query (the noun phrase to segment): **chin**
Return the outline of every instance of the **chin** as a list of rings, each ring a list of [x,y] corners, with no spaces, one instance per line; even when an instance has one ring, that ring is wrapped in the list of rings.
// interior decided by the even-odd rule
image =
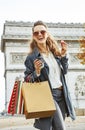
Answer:
[[[47,42],[44,40],[42,40],[37,42],[40,44],[45,44]]]

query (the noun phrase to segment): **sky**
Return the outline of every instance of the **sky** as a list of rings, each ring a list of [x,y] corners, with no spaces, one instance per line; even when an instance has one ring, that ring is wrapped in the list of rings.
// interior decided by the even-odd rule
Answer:
[[[31,21],[29,22],[34,22],[38,20],[41,20],[45,22],[51,22],[55,23],[59,22],[64,23],[85,23],[85,0],[0,0],[0,38],[3,33],[3,26],[6,20],[7,21],[21,21],[26,22]],[[5,89],[4,72],[4,55],[0,50],[0,112],[4,110],[5,96]]]

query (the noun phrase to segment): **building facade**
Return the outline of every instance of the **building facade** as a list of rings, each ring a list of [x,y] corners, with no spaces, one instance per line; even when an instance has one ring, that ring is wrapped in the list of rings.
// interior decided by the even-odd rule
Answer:
[[[3,34],[1,38],[1,49],[4,54],[5,62],[5,106],[6,110],[10,99],[10,98],[15,81],[16,77],[20,77],[20,76],[24,77],[24,72],[25,68],[24,63],[25,59],[28,54],[29,50],[29,43],[31,36],[31,31],[33,23],[29,22],[14,22],[6,21],[4,24],[3,30]],[[68,50],[69,64],[69,68],[68,73],[66,76],[66,78],[69,89],[72,99],[75,108],[85,108],[85,65],[83,65],[81,64],[79,58],[78,60],[77,54],[80,53],[80,46],[79,39],[84,36],[85,36],[85,31],[84,24],[76,23],[45,23],[48,25],[48,29],[49,31],[54,37],[57,41],[59,44],[60,42],[60,40],[65,40],[68,44]]]

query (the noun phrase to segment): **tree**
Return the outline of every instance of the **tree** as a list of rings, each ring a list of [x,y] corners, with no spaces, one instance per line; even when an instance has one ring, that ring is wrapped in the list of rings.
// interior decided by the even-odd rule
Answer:
[[[80,51],[77,56],[80,60],[81,62],[79,63],[84,64],[85,64],[85,37],[81,37],[83,38],[80,38],[79,42],[80,44]]]

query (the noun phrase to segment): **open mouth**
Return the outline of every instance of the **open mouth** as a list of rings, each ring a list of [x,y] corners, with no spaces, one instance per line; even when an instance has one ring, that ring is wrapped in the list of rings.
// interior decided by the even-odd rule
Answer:
[[[38,38],[38,40],[42,41],[44,38]]]

